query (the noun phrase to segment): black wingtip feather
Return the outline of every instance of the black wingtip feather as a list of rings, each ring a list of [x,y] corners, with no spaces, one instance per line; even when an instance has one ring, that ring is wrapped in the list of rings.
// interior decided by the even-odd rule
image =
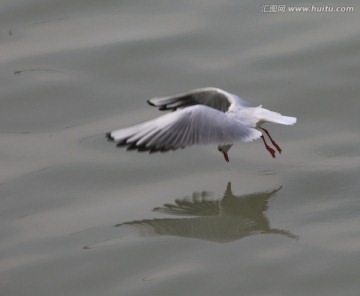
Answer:
[[[159,150],[153,147],[151,149],[150,147],[149,154],[153,154],[154,153],[159,152]]]
[[[115,139],[111,136],[111,132],[107,132],[106,135],[107,140],[113,142],[114,140]]]
[[[137,142],[132,142],[134,143],[130,143],[127,148],[128,151],[135,150],[139,149],[138,148],[137,144],[135,143]]]
[[[145,145],[138,145],[137,142],[130,142],[132,143],[127,142],[127,139],[124,139],[116,143],[116,147],[122,148],[120,147],[126,147],[126,150],[131,151],[136,150],[139,152],[149,152],[149,154],[151,154],[159,152],[163,153],[167,152],[171,150],[175,150],[178,148],[169,148],[161,147],[163,148],[153,147],[149,147]],[[105,134],[107,135],[106,136],[109,141],[115,142],[114,138],[112,137],[110,132]]]
[[[126,140],[125,138],[124,140],[117,142],[116,145],[118,147],[122,147],[127,145]]]
[[[147,102],[150,106],[155,106],[155,104],[150,101],[152,100],[148,99]]]
[[[150,148],[145,146],[146,145],[141,145],[137,147],[139,153],[140,152],[145,152],[150,150]]]

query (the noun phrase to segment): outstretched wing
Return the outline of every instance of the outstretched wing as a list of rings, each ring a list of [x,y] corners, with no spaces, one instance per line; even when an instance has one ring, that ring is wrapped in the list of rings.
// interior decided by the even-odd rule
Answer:
[[[252,104],[232,94],[220,89],[211,87],[202,88],[191,90],[187,92],[163,97],[156,97],[151,99],[147,101],[151,106],[159,107],[159,110],[173,110],[199,104],[207,106],[221,111],[226,112],[232,104],[244,107],[252,107]]]
[[[253,128],[246,126],[227,114],[206,106],[198,105],[182,109],[178,111],[166,114],[155,119],[130,127],[114,131],[107,134],[108,139],[116,142],[118,146],[128,146],[127,150],[150,151],[150,153],[159,151],[164,152],[194,145],[219,144],[231,144],[235,142],[242,141],[248,142],[256,139],[261,136],[261,132]]]

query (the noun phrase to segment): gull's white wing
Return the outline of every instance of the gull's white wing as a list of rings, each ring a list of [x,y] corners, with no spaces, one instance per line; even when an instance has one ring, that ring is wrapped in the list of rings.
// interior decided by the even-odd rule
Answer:
[[[218,88],[209,87],[205,88],[202,88],[191,90],[187,92],[163,97],[156,97],[147,101],[151,105],[159,108],[159,110],[175,110],[178,108],[182,108],[198,104],[207,106],[224,112],[228,111],[229,107],[232,105],[236,105],[240,107],[252,107],[253,105],[237,96],[220,89]]]
[[[253,128],[246,126],[227,114],[206,106],[198,105],[182,109],[175,112],[169,113],[155,119],[130,127],[114,131],[107,134],[108,138],[117,143],[118,146],[128,146],[128,150],[132,150],[156,152],[159,151],[163,152],[194,145],[219,144],[231,144],[235,142],[242,141],[248,142],[256,139],[261,136],[261,132]]]

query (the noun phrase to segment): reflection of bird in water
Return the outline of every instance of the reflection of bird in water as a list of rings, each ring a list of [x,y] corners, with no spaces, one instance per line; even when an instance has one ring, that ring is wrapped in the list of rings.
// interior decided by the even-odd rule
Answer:
[[[250,235],[259,234],[279,234],[284,235],[290,238],[296,238],[298,237],[285,230],[271,228],[269,221],[265,215],[268,205],[269,199],[283,187],[277,188],[269,192],[262,192],[239,196],[235,196],[232,192],[231,187],[231,183],[229,182],[223,197],[220,199],[215,200],[208,198],[212,196],[210,192],[194,193],[191,198],[187,197],[175,200],[175,204],[164,204],[162,207],[154,208],[155,212],[179,216],[191,216],[187,218],[148,219],[139,221],[133,221],[115,225],[117,227],[125,225],[130,225],[136,228],[143,235],[162,235],[194,238],[223,243],[234,241]]]

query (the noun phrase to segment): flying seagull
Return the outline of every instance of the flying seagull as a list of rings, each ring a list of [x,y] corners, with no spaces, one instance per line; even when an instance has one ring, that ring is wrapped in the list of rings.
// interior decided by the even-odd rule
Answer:
[[[206,87],[192,90],[182,93],[149,99],[148,103],[162,111],[174,111],[154,119],[129,127],[106,133],[108,139],[116,143],[118,147],[127,146],[127,150],[149,151],[150,153],[159,152],[166,152],[170,150],[182,149],[188,146],[197,145],[218,144],[217,148],[223,155],[225,160],[229,162],[228,152],[234,143],[242,141],[249,142],[261,138],[268,152],[275,158],[276,150],[281,153],[281,148],[273,139],[267,129],[261,126],[266,123],[274,123],[286,125],[292,125],[297,121],[295,117],[284,116],[279,113],[268,110],[261,106],[256,107],[237,96],[221,89],[212,87]],[[269,146],[264,135],[268,137],[275,149]]]

